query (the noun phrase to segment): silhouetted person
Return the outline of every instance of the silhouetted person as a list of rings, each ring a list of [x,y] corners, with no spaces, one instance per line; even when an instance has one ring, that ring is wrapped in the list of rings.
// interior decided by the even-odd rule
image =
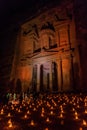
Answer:
[[[20,103],[22,103],[23,98],[21,93],[19,99]]]
[[[4,106],[5,105],[8,104],[9,98],[10,97],[6,95],[8,94],[4,94],[2,99],[3,101]]]

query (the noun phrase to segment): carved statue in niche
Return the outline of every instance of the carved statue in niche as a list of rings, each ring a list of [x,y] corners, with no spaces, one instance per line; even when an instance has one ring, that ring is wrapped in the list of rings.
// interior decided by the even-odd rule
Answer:
[[[23,35],[26,35],[32,32],[32,30],[39,39],[39,34],[37,25],[35,24],[33,25],[31,25],[28,27],[23,31]]]
[[[41,29],[42,35],[41,34],[42,45],[43,47],[42,48],[46,51],[48,49],[50,49],[54,46],[55,42],[54,38],[55,40],[55,34],[54,36],[55,30],[55,29],[53,25],[54,24],[48,21],[46,23],[42,25]],[[44,30],[44,34],[43,32]]]
[[[39,41],[39,32],[38,27],[35,23],[33,26],[32,24],[32,34],[33,46],[33,52],[39,52],[41,49]]]

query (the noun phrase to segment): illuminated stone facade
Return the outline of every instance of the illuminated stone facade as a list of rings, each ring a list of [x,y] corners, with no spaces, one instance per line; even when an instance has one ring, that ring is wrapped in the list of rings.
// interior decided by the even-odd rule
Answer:
[[[54,8],[49,9],[41,13],[36,16],[29,19],[28,21],[21,25],[21,28],[18,35],[16,48],[15,53],[15,54],[11,76],[11,80],[15,79],[15,83],[19,80],[21,84],[22,88],[22,91],[26,92],[26,90],[39,92],[50,91],[50,92],[55,91],[61,92],[62,91],[72,91],[78,89],[78,85],[79,87],[81,85],[80,80],[80,68],[79,55],[77,45],[76,37],[75,22],[73,8],[73,3],[69,2],[71,3],[65,2],[67,3],[62,3],[61,6],[57,6]]]

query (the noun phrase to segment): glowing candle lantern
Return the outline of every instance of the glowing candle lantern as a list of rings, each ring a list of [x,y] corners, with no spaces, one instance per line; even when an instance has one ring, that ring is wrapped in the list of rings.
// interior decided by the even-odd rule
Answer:
[[[76,104],[77,103],[72,104],[75,106]]]
[[[33,111],[36,111],[36,108],[34,108]]]
[[[72,110],[73,111],[75,111],[74,107]]]
[[[28,109],[27,114],[30,114],[30,111]]]
[[[18,112],[20,113],[21,112],[19,108]]]
[[[85,114],[87,114],[87,110],[85,110]]]
[[[63,114],[61,112],[60,117],[61,118],[63,118]]]
[[[83,125],[86,126],[87,124],[85,120],[83,120]]]
[[[12,128],[13,126],[11,121],[9,124],[9,128]]]
[[[50,115],[53,115],[54,114],[52,110],[50,113]]]
[[[43,107],[42,109],[42,113],[44,113],[45,112]]]
[[[62,108],[61,113],[64,113],[64,110]]]
[[[77,108],[80,108],[79,104],[78,106],[77,104]]]
[[[8,113],[8,117],[12,116],[10,115],[12,114]]]
[[[1,114],[5,113],[4,112],[3,108],[2,110],[1,108]]]
[[[79,130],[83,130],[81,126],[79,129]]]
[[[63,105],[66,105],[66,103],[63,103]]]
[[[50,123],[48,122],[50,122],[49,117],[47,117],[46,122]]]
[[[45,114],[41,113],[41,117],[44,117],[44,115]]]
[[[9,119],[8,122],[9,125],[11,123],[11,119]]]
[[[63,108],[61,104],[60,108],[62,109]]]
[[[27,114],[26,115],[25,113],[24,118],[27,119]]]
[[[75,111],[75,116],[78,115],[77,111],[76,113]]]
[[[54,109],[53,106],[49,109],[53,110]]]
[[[33,126],[35,125],[34,121],[32,119],[30,125]]]
[[[79,119],[77,114],[75,117],[76,121],[77,120]]]

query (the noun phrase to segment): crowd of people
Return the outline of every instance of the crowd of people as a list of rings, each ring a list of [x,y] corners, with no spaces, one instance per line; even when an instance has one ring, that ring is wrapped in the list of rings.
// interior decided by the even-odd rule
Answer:
[[[22,103],[23,99],[25,102],[28,101],[29,98],[32,98],[34,101],[37,100],[38,97],[42,99],[43,97],[44,99],[44,95],[42,93],[38,93],[34,92],[29,94],[25,93],[16,94],[16,93],[11,94],[13,93],[8,93],[0,94],[0,104],[5,105],[6,104],[13,103],[11,104],[18,103]]]

